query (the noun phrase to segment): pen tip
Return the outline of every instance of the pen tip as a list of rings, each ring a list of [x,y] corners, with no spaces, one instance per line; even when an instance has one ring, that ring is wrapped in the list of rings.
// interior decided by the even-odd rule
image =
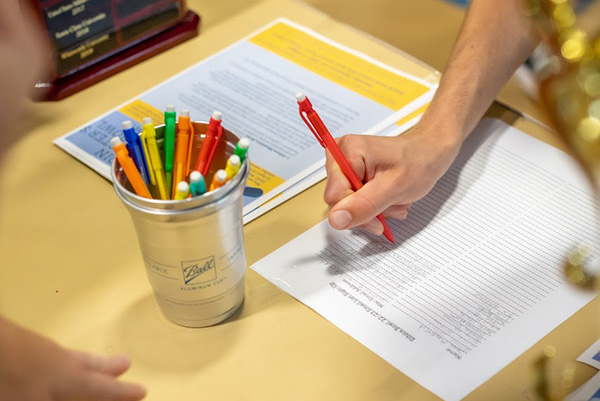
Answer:
[[[295,96],[297,101],[300,102],[304,101],[306,99],[306,95],[302,92],[298,92]]]

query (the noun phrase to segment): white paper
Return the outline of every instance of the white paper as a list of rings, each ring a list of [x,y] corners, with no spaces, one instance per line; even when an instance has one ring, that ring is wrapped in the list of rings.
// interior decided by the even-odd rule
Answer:
[[[591,366],[597,369],[600,369],[600,339],[599,339],[583,353],[576,360]]]
[[[600,373],[597,373],[585,383],[567,397],[564,401],[600,401]]]
[[[569,286],[562,277],[561,267],[568,252],[582,241],[588,243],[594,255],[599,254],[594,214],[595,201],[585,179],[573,161],[564,153],[496,120],[487,119],[482,121],[466,143],[454,164],[428,196],[414,204],[406,221],[388,221],[396,239],[395,245],[361,231],[335,231],[324,221],[252,266],[259,273],[316,311],[417,382],[444,399],[452,401],[461,399],[591,300],[593,296]]]

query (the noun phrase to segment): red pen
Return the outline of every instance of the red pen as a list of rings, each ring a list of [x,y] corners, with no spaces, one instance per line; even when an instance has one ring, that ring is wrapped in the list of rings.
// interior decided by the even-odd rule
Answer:
[[[331,154],[345,176],[349,181],[353,190],[357,191],[362,188],[363,184],[357,175],[327,128],[317,113],[313,108],[308,98],[302,93],[298,93],[296,97],[299,107],[300,116],[320,143],[322,147],[330,151]],[[382,234],[392,243],[394,243],[394,237],[389,227],[381,214],[376,215],[383,225],[384,230]]]
[[[211,116],[205,136],[200,149],[194,170],[199,171],[204,176],[206,176],[214,155],[223,133],[223,129],[221,125],[222,113],[215,110]]]

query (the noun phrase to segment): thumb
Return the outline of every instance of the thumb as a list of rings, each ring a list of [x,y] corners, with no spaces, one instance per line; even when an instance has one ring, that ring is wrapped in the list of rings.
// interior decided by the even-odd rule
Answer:
[[[330,209],[329,220],[332,227],[336,229],[344,229],[351,228],[365,224],[387,209],[390,205],[397,203],[395,198],[394,187],[391,180],[386,180],[382,173],[366,184],[359,190],[347,196]]]

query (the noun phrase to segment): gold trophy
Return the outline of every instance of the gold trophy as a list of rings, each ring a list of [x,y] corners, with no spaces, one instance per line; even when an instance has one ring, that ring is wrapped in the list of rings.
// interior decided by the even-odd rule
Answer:
[[[589,27],[585,30],[575,13],[574,4],[568,0],[527,0],[527,11],[534,21],[542,37],[542,46],[546,55],[537,71],[540,88],[540,99],[550,118],[554,127],[584,170],[598,197],[600,186],[600,36],[591,34]],[[553,347],[547,347],[543,356],[540,357],[536,365],[537,384],[536,389],[541,399],[549,401],[561,400],[573,390],[572,386],[575,369],[574,362],[559,369],[550,369],[554,352]],[[586,267],[590,263],[587,247],[583,244],[566,256],[564,271],[567,280],[577,286],[585,290],[595,290],[596,278]],[[600,23],[600,7],[593,3],[594,22]]]

